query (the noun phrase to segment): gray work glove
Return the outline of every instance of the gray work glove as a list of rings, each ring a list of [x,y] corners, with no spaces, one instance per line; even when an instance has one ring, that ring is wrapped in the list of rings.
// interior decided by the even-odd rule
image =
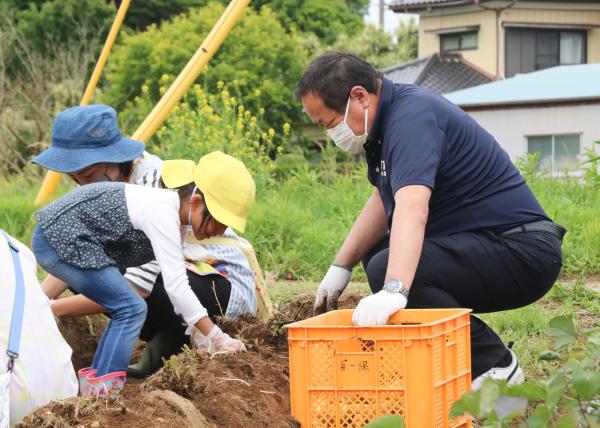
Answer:
[[[318,287],[314,308],[315,314],[321,314],[328,311],[336,310],[339,297],[348,284],[351,278],[351,269],[337,265],[332,264]]]

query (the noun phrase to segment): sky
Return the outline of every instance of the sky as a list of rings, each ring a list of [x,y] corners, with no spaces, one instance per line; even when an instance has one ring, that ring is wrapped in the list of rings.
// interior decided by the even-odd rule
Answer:
[[[402,20],[407,20],[411,17],[418,19],[418,15],[404,14],[395,13],[389,9],[387,5],[393,0],[386,0],[385,3],[386,5],[384,15],[384,27],[387,32],[394,34],[396,29],[401,21]],[[379,4],[380,0],[370,0],[369,13],[365,17],[365,21],[379,26]]]

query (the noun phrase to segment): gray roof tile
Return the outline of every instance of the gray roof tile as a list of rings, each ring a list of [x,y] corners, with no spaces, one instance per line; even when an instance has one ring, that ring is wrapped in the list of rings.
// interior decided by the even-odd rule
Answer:
[[[416,84],[430,89],[438,93],[442,94],[451,92],[490,82],[494,79],[478,70],[465,61],[460,54],[433,54],[433,55],[404,63],[381,70],[386,77],[397,83],[405,83]]]

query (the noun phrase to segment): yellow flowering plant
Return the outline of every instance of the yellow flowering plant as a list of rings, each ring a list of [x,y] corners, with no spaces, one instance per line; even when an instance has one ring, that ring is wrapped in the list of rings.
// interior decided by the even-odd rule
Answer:
[[[165,159],[185,158],[196,159],[209,152],[220,150],[242,160],[256,179],[266,184],[271,181],[275,165],[273,158],[282,150],[280,143],[286,144],[291,125],[285,123],[279,133],[273,128],[264,129],[260,126],[264,112],[262,108],[256,113],[247,110],[238,97],[231,93],[223,81],[218,81],[216,94],[209,93],[200,84],[195,84],[169,116],[150,143],[150,151]],[[161,83],[168,84],[169,78],[163,75]],[[143,94],[136,102],[145,103]],[[276,147],[274,141],[277,137],[279,143]]]

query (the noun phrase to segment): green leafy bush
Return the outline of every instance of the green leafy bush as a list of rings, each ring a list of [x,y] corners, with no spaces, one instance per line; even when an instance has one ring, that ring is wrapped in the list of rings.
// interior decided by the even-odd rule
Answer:
[[[339,35],[345,33],[355,34],[360,32],[364,26],[363,15],[367,12],[368,0],[330,0],[326,1],[318,0],[258,0],[251,3],[257,10],[265,5],[269,6],[277,15],[284,27],[292,31],[296,30],[306,33],[311,33],[315,35],[325,44],[330,44],[336,41]]]
[[[27,65],[22,62],[18,50],[23,44],[27,46],[29,50],[28,54],[42,54],[48,60],[54,58],[56,53],[61,51],[60,47],[74,42],[79,46],[84,41],[92,42],[98,39],[103,39],[108,32],[116,11],[115,7],[104,0],[65,0],[31,1],[25,2],[13,0],[0,0],[0,29],[9,32],[16,31],[18,43],[7,45],[9,51],[6,65],[9,76],[14,76],[21,71],[27,71]]]
[[[242,99],[246,108],[254,112],[265,106],[264,121],[272,126],[286,122],[291,123],[302,115],[301,108],[293,100],[293,89],[307,61],[307,56],[295,32],[287,33],[269,7],[263,7],[259,13],[249,8],[225,40],[200,78],[205,88],[209,88],[216,93],[217,81],[224,81],[237,99]],[[145,32],[129,35],[124,35],[119,45],[115,47],[108,64],[106,73],[107,93],[105,100],[119,110],[126,129],[131,130],[140,124],[143,118],[132,105],[131,100],[141,94],[142,87],[148,87],[148,95],[153,105],[159,98],[160,77],[166,74],[173,76],[178,75],[223,12],[223,5],[212,1],[205,7],[191,10],[164,23],[159,27],[152,25]]]
[[[546,427],[563,428],[588,428],[600,426],[600,328],[577,331],[571,316],[561,315],[550,320],[548,333],[554,340],[554,349],[545,351],[539,355],[542,360],[557,360],[561,363],[557,370],[546,379],[541,381],[528,381],[520,385],[508,385],[503,381],[486,380],[478,392],[469,392],[453,405],[451,417],[458,416],[467,413],[476,419],[477,425],[483,428],[500,428],[516,426],[526,428],[542,428]],[[496,404],[500,396],[509,397],[522,397],[526,399],[527,405],[523,407],[524,411],[519,410],[507,415],[498,415]],[[568,353],[557,352],[568,347]],[[573,348],[573,344],[579,344],[579,349]]]
[[[270,185],[274,164],[268,154],[276,148],[272,144],[277,132],[272,128],[262,129],[259,124],[265,109],[261,109],[256,113],[247,110],[240,100],[232,95],[221,80],[217,84],[217,94],[209,94],[198,83],[187,93],[182,103],[174,110],[149,146],[149,150],[164,159],[184,158],[197,160],[205,154],[217,150],[227,153],[243,161],[253,175],[259,186]],[[284,124],[279,132],[281,140],[285,142],[290,128],[289,124]],[[167,84],[170,79],[167,75],[160,80]],[[143,104],[143,98],[138,98],[137,102]]]
[[[407,23],[402,23],[397,31],[397,41],[394,41],[390,34],[373,25],[367,25],[359,34],[342,34],[338,39],[331,47],[331,49],[351,52],[369,62],[374,66],[378,68],[382,68],[390,66],[413,59],[417,58],[417,26],[412,20]]]

